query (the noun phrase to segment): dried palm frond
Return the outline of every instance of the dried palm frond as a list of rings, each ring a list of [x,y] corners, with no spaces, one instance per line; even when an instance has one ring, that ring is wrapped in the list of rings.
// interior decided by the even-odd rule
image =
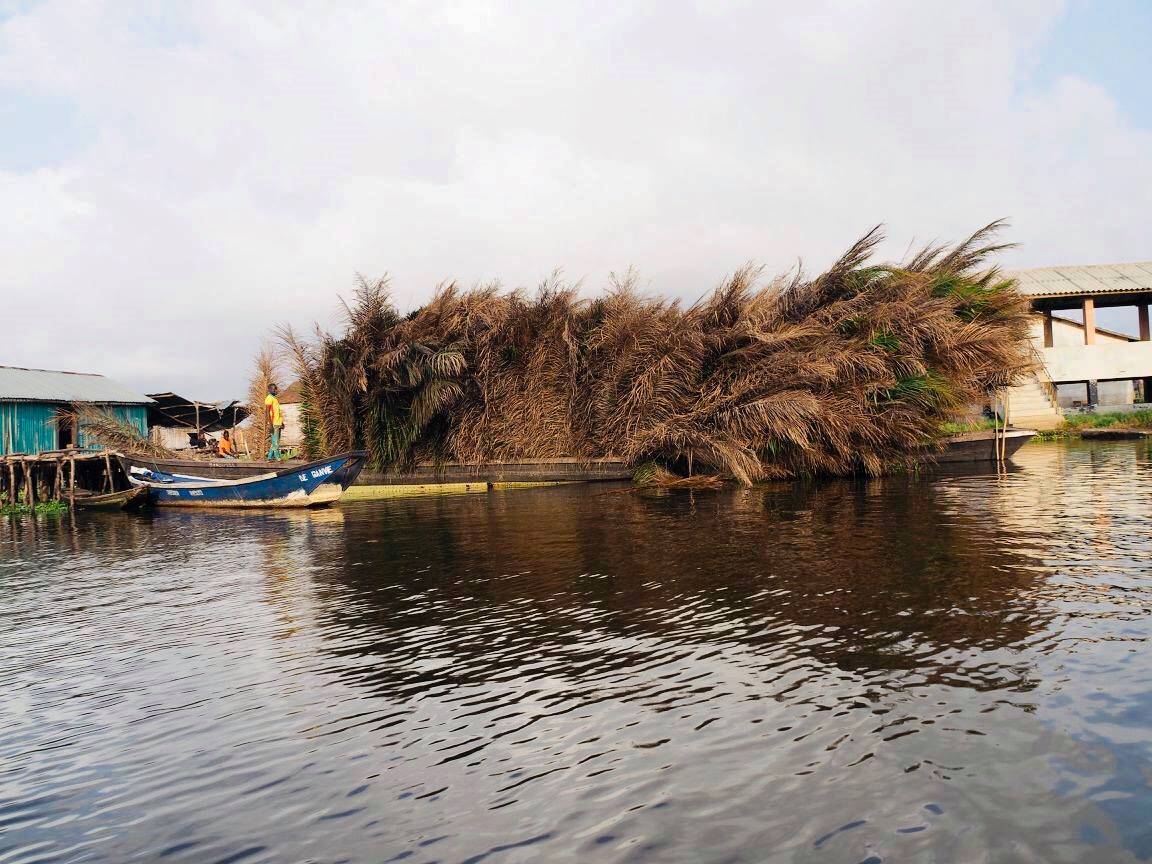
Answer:
[[[253,371],[249,386],[248,400],[251,422],[246,435],[246,444],[258,458],[266,451],[269,445],[271,432],[265,410],[265,400],[270,384],[277,383],[280,361],[276,351],[266,343],[258,352],[254,359]]]
[[[760,269],[750,264],[736,271],[710,295],[692,306],[640,294],[635,272],[616,279],[607,295],[588,301],[555,273],[531,295],[489,284],[465,292],[452,282],[441,285],[426,305],[402,317],[390,303],[387,282],[360,282],[342,336],[318,332],[314,344],[304,345],[290,330],[282,332],[321,429],[316,446],[329,453],[362,445],[380,468],[397,468],[420,459],[451,459],[469,463],[566,456],[590,459],[616,455],[635,465],[685,466],[751,483],[764,478],[825,474],[879,473],[903,465],[938,438],[943,420],[1021,377],[1031,366],[1028,302],[987,262],[1005,246],[992,240],[1002,223],[992,223],[955,247],[930,246],[900,265],[869,263],[883,235],[873,228],[825,272],[811,279],[801,273],[764,283]]]
[[[642,488],[652,488],[674,490],[694,490],[717,489],[723,487],[724,483],[723,478],[717,475],[701,475],[681,476],[654,462],[649,462],[638,467],[633,476],[633,481],[636,486]]]
[[[130,455],[150,456],[160,458],[171,458],[176,454],[139,432],[137,427],[127,422],[111,411],[96,406],[76,403],[69,409],[58,409],[51,418],[53,425],[69,427],[81,431],[86,441],[97,444],[106,449]]]

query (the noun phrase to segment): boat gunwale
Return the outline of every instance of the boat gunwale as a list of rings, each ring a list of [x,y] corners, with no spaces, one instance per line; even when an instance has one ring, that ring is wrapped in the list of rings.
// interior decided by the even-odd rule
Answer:
[[[330,457],[259,474],[233,480],[204,478],[188,482],[168,483],[144,480],[134,474],[130,465],[128,472],[130,480],[133,484],[161,489],[196,489],[208,486],[214,488],[228,488],[262,482],[328,465],[341,460],[349,461],[357,458],[362,461],[367,458],[367,451],[350,451]],[[138,460],[134,457],[130,457],[132,462],[141,463],[145,460]],[[159,462],[168,460],[155,460]]]

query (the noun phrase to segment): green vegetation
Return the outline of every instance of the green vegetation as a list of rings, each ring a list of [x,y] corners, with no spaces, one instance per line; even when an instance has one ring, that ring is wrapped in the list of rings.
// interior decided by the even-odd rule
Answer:
[[[390,302],[388,281],[361,282],[341,335],[321,332],[310,342],[286,328],[279,333],[301,382],[308,457],[366,448],[376,469],[400,469],[422,460],[474,463],[540,458],[618,456],[634,467],[653,463],[671,476],[644,469],[639,479],[667,485],[678,475],[713,475],[750,483],[766,478],[881,473],[900,468],[937,437],[959,406],[981,401],[987,391],[1011,384],[1030,367],[1028,303],[987,261],[1005,246],[992,243],[996,222],[955,247],[929,246],[901,265],[868,263],[883,235],[872,230],[822,275],[764,281],[758,268],[744,266],[694,306],[641,294],[635,273],[614,281],[608,294],[590,300],[554,275],[533,295],[489,285],[466,291],[447,283],[423,307],[404,315]],[[253,393],[261,399],[269,369],[258,366]]]
[[[1152,429],[1152,409],[1142,409],[1129,412],[1115,412],[1075,414],[1067,416],[1062,426],[1056,429],[1043,431],[1036,436],[1036,441],[1046,441],[1065,440],[1078,438],[1084,429],[1102,429],[1115,427],[1145,429]]]
[[[31,508],[25,504],[3,505],[0,509],[0,516],[23,516],[32,514],[57,516],[67,513],[69,508],[67,503],[59,501],[46,501],[37,503]]]
[[[985,431],[989,431],[997,428],[997,421],[989,418],[980,418],[982,419],[966,422],[946,422],[941,425],[941,430],[944,435],[955,435],[974,432]]]

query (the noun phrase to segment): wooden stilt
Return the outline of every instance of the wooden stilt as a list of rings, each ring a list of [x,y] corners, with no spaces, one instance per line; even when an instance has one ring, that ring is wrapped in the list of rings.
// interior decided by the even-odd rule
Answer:
[[[70,477],[69,502],[71,507],[75,507],[76,473],[76,460],[74,455],[70,457]]]
[[[105,450],[104,459],[106,472],[105,485],[104,487],[107,492],[113,491],[112,468],[110,456],[108,454]]]

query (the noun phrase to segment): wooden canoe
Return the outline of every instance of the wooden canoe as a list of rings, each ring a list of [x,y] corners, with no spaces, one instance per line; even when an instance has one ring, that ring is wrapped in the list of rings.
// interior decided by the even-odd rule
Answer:
[[[127,474],[131,475],[133,468],[145,470],[161,474],[176,475],[218,480],[239,480],[263,475],[280,470],[293,468],[307,464],[301,461],[275,463],[263,461],[250,461],[219,458],[198,460],[159,459],[145,456],[123,455],[120,459]]]
[[[186,475],[163,473],[137,467],[131,470],[129,478],[132,485],[147,490],[148,502],[155,506],[210,507],[262,507],[285,508],[324,506],[335,502],[355,479],[364,465],[367,455],[365,451],[353,451],[322,460],[266,472],[262,475],[234,480],[217,480]]]
[[[147,502],[147,491],[139,486],[124,490],[102,494],[80,494],[85,490],[78,490],[74,502],[74,507],[88,509],[119,509],[123,510],[132,509],[142,506]]]
[[[945,440],[943,449],[929,458],[937,464],[976,463],[997,461],[996,446],[996,434],[992,431],[981,431],[950,436]],[[1005,458],[1009,459],[1022,447],[1036,435],[1035,430],[1017,429],[1009,429],[1003,433]]]

